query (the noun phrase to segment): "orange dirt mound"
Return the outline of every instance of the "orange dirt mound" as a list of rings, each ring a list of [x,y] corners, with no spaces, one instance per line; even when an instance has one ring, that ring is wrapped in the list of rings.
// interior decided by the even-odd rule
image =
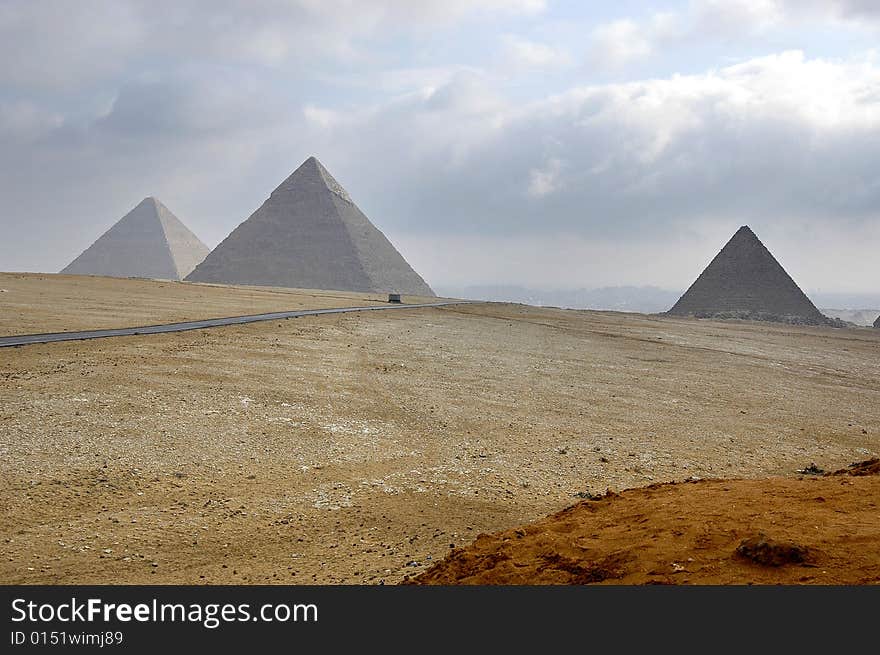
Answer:
[[[741,480],[710,480],[652,485],[585,500],[533,524],[491,535],[481,534],[471,546],[452,550],[446,558],[408,582],[421,584],[880,584],[880,460],[873,459],[824,476]]]

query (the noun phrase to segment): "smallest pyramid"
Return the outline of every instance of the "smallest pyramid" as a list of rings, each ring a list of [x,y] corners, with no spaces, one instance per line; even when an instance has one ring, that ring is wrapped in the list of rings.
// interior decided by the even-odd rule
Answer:
[[[180,280],[190,273],[206,256],[209,250],[181,221],[156,198],[147,197],[102,235],[94,243],[62,270],[61,274],[95,275],[115,277],[137,277]]]
[[[742,226],[716,256],[693,284],[670,310],[668,314],[704,318],[732,318],[773,321],[797,324],[822,325],[832,323],[813,304],[748,226]]]

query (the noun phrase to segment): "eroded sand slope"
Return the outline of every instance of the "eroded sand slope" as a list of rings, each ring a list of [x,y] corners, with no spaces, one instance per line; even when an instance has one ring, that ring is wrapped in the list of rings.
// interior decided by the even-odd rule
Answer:
[[[479,535],[473,544],[453,551],[442,561],[412,581],[421,584],[872,584],[880,584],[880,460],[875,459],[843,470],[831,476],[748,480],[712,480],[654,485],[584,501],[540,521],[492,535]]]

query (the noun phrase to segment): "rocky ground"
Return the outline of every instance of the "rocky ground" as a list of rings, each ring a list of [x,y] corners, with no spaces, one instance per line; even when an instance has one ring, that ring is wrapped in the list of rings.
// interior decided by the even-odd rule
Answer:
[[[566,507],[583,495],[690,478],[798,478],[796,471],[812,461],[829,470],[878,455],[880,444],[880,331],[798,327],[486,304],[380,313],[322,316],[182,333],[0,349],[0,534],[4,540],[0,581],[8,583],[396,583],[423,570],[481,534],[510,529]],[[78,328],[94,313],[125,325],[144,320],[147,307],[163,306],[174,320],[192,317],[192,295],[210,287],[137,281],[76,281],[97,306],[113,305],[113,312],[77,313],[78,300],[47,308],[44,298],[64,296],[45,275],[30,302],[15,301],[20,321],[32,327]],[[219,289],[210,310],[215,315],[239,313],[247,290]],[[288,291],[258,311],[314,302],[313,294]],[[138,300],[101,300],[118,283],[140,285]]]

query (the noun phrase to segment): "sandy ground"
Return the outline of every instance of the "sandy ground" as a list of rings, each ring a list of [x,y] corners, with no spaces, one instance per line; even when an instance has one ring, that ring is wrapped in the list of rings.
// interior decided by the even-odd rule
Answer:
[[[705,480],[693,482],[659,484],[583,501],[536,523],[492,535],[480,534],[472,545],[457,549],[411,582],[422,584],[829,584],[841,585],[880,584],[880,460],[874,459],[830,476],[749,480]]]
[[[129,327],[192,320],[279,311],[387,304],[387,295],[316,290],[295,290],[266,287],[231,286],[173,281],[153,281],[145,279],[24,273],[0,273],[0,336],[19,334],[70,331],[89,329]],[[434,298],[405,296],[403,301],[412,303],[431,302]]]
[[[0,581],[7,583],[394,583],[421,571],[477,535],[515,527],[568,507],[581,494],[695,477],[796,477],[795,471],[812,461],[829,470],[878,455],[880,442],[880,331],[728,323],[489,304],[380,313],[313,317],[174,334],[0,349],[0,533],[4,539]],[[152,307],[188,286],[140,282]],[[128,302],[115,307],[114,319],[129,323],[143,309]],[[217,313],[228,314],[247,290],[219,290],[230,295],[229,308],[218,301]],[[57,316],[55,326],[82,327],[83,316]],[[36,297],[32,313],[44,322],[54,313]]]

